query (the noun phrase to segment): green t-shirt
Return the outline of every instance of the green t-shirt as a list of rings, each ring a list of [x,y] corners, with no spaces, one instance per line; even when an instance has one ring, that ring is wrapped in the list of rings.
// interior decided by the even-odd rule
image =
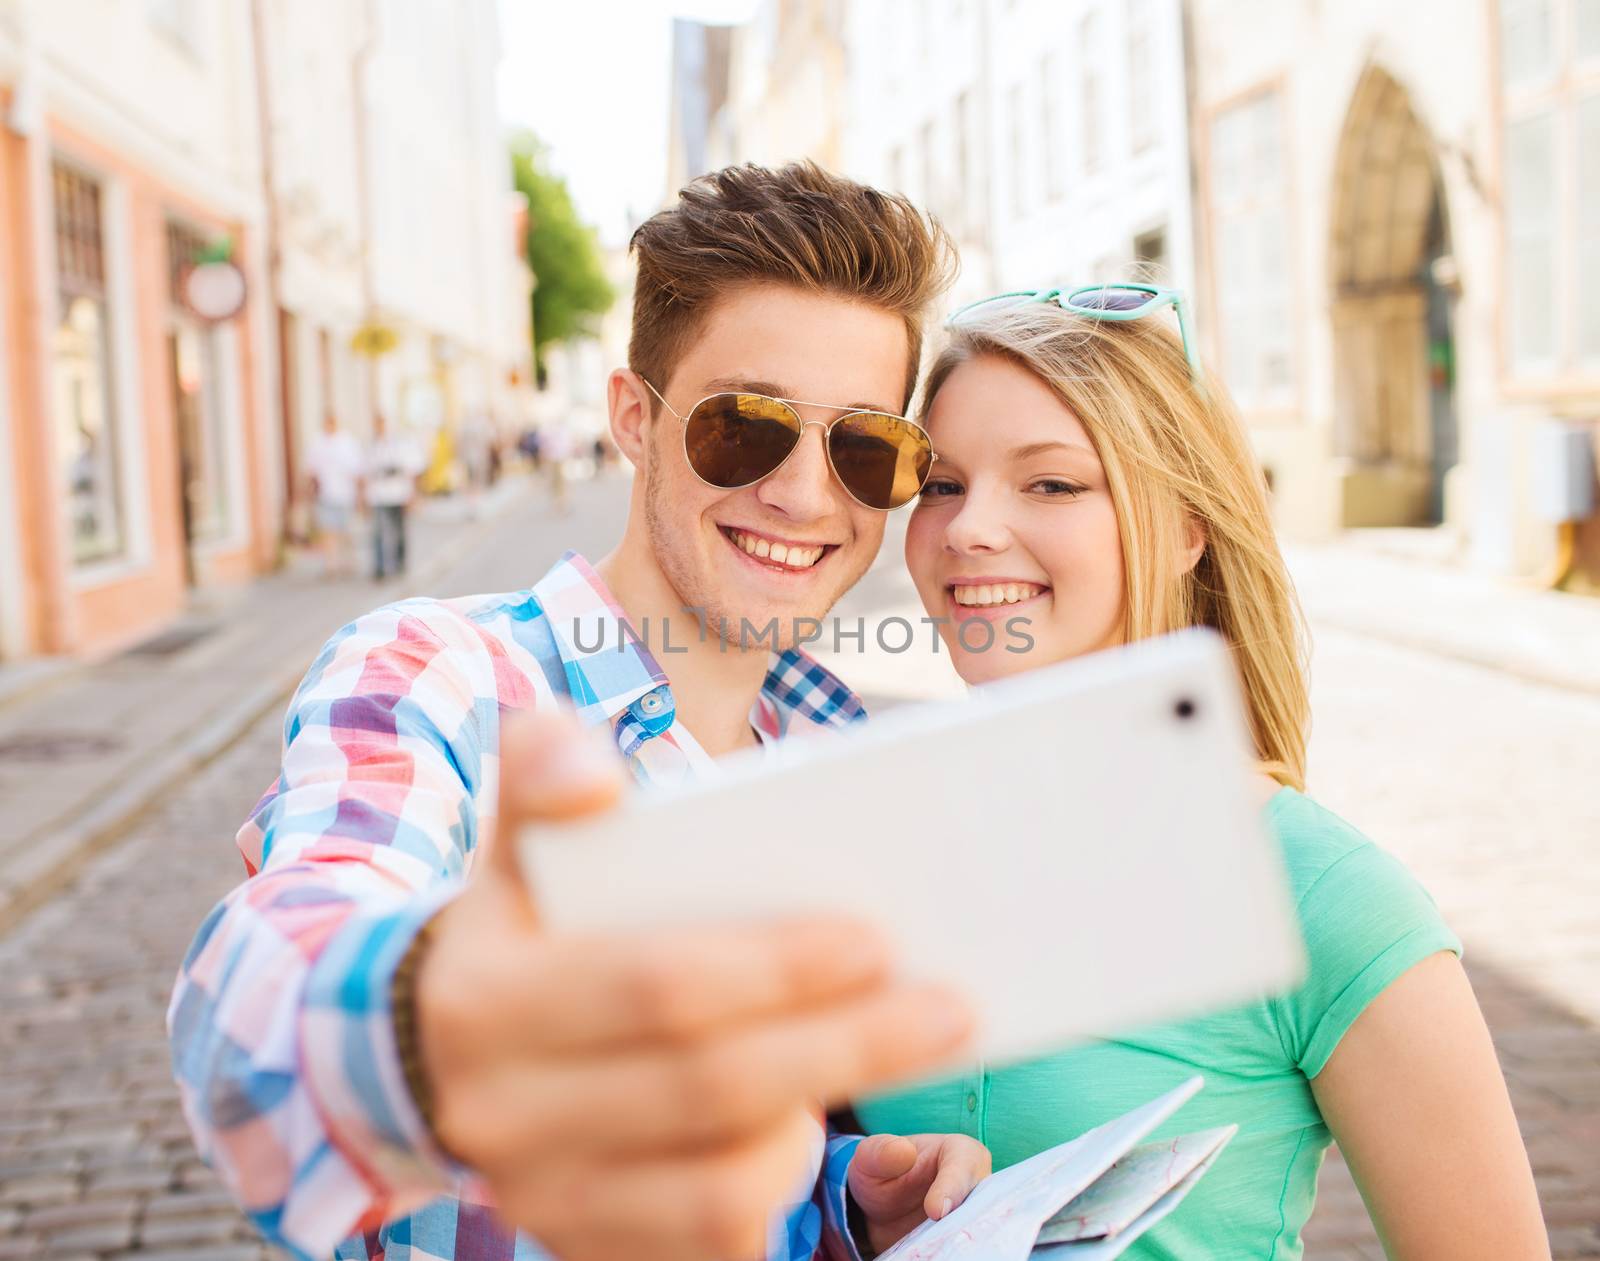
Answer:
[[[1322,1069],[1347,1029],[1374,998],[1405,971],[1435,953],[1462,949],[1427,893],[1402,865],[1322,806],[1285,788],[1267,806],[1272,829],[1281,842],[1308,952],[1308,974],[1300,989],[1281,997],[1068,1050],[1046,1058],[948,1079],[858,1103],[856,1112],[870,1133],[965,1132],[990,1146],[996,1168],[1006,1167],[1112,1119],[1199,1073],[1206,1085],[1154,1138],[1236,1123],[1240,1131],[1181,1207],[1124,1254],[1139,1261],[1244,1258],[1294,1261],[1303,1255],[1301,1233],[1314,1205],[1317,1176],[1330,1138],[1308,1083]]]

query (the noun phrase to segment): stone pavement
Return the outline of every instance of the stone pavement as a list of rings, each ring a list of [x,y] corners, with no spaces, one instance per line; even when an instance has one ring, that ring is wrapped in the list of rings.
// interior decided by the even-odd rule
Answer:
[[[523,499],[542,494],[542,485],[510,475],[485,499],[478,517],[469,517],[461,501],[425,501],[413,516],[410,574],[378,585],[363,577],[331,582],[320,578],[320,561],[304,556],[284,572],[239,587],[198,592],[184,620],[146,644],[155,649],[194,637],[171,652],[132,650],[87,666],[59,663],[0,671],[0,907],[0,929],[49,894],[85,855],[117,836],[154,791],[207,760],[288,692],[329,632],[365,608],[430,587],[496,517]]]
[[[1377,625],[1356,633],[1333,625],[1344,599],[1300,570],[1316,626],[1312,791],[1406,861],[1430,889],[1466,943],[1468,967],[1495,1036],[1531,1153],[1557,1257],[1600,1256],[1600,1012],[1600,799],[1593,770],[1600,743],[1600,697],[1397,643]],[[75,881],[0,940],[0,1258],[234,1260],[266,1255],[194,1153],[170,1083],[162,1020],[177,962],[206,909],[243,874],[230,836],[276,767],[279,719],[275,707],[83,869]],[[453,567],[443,593],[517,587],[542,570],[560,544],[598,553],[616,525],[622,483],[580,490],[577,515],[557,524],[537,502],[513,505]],[[1382,1255],[1347,1173],[1331,1159],[1310,1233],[1311,1261],[1374,1261]],[[836,663],[881,704],[943,689],[940,664],[870,653]],[[840,611],[842,617],[916,614],[892,538],[880,565]],[[1403,581],[1385,612],[1405,630],[1427,625],[1428,609],[1406,605]],[[1357,591],[1379,589],[1353,559],[1335,557]],[[1561,606],[1562,620],[1585,617],[1599,605]],[[330,613],[306,638],[317,642],[338,618]],[[366,604],[388,597],[368,589]]]

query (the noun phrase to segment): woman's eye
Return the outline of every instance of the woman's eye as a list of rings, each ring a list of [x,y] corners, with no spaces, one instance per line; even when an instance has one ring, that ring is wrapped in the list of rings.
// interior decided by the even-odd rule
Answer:
[[[920,495],[924,499],[931,499],[949,496],[960,493],[961,489],[958,483],[945,479],[932,479],[924,485]]]
[[[1071,497],[1083,493],[1085,488],[1078,484],[1063,479],[1049,478],[1044,478],[1031,483],[1029,489],[1034,492],[1054,497]]]

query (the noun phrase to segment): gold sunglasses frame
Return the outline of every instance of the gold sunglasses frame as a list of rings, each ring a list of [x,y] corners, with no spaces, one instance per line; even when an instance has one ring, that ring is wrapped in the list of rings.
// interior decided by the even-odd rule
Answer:
[[[806,427],[816,425],[824,429],[824,452],[832,475],[856,503],[872,511],[893,512],[915,501],[931,476],[933,465],[939,458],[925,429],[909,417],[870,408],[839,408],[834,405],[791,399],[750,390],[720,390],[702,397],[691,407],[688,415],[680,414],[647,378],[635,373],[655,397],[682,424],[682,443],[686,463],[696,478],[709,488],[721,490],[743,489],[756,484],[780,470],[798,449]],[[781,404],[790,409],[800,426],[794,446],[774,468],[758,477],[737,486],[725,487],[704,478],[695,467],[689,453],[687,435],[688,420],[700,406],[712,399],[741,396],[754,397]],[[928,471],[911,496],[901,503],[888,508],[880,508],[861,500],[843,479],[834,463],[828,439],[834,426],[853,416],[881,416],[907,425],[921,434],[929,453]],[[803,406],[840,411],[831,421],[807,420],[797,409]]]

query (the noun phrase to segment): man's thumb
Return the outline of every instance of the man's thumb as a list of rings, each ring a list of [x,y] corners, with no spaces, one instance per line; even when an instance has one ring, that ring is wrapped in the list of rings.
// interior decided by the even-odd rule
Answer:
[[[909,1138],[892,1135],[875,1135],[864,1139],[858,1147],[851,1161],[850,1172],[872,1182],[887,1182],[904,1176],[916,1165],[919,1150]]]
[[[584,727],[575,716],[563,711],[513,713],[503,719],[500,732],[499,809],[489,861],[502,873],[520,879],[516,855],[518,833],[527,823],[562,821],[602,812],[616,805],[626,780],[621,757],[603,743],[595,731]]]

